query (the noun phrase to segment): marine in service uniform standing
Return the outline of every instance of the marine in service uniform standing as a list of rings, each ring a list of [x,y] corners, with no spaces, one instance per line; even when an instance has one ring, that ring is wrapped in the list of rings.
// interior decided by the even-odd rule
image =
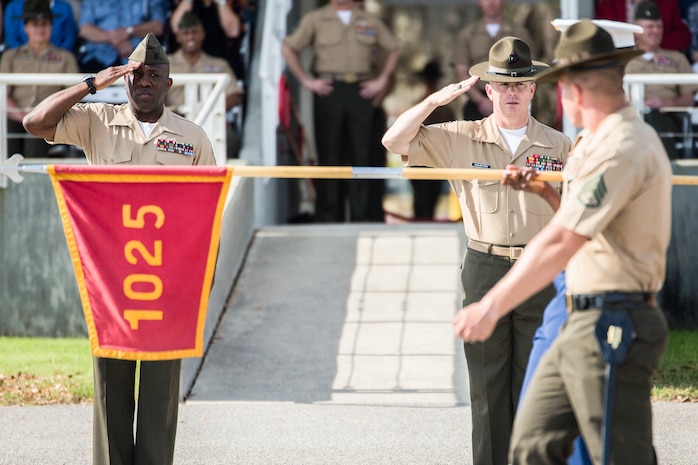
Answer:
[[[340,165],[367,166],[371,141],[370,134],[374,110],[372,99],[390,85],[390,77],[397,63],[399,52],[398,43],[386,26],[376,17],[357,7],[352,0],[331,0],[330,4],[309,13],[303,17],[299,26],[282,44],[282,54],[290,71],[302,85],[314,93],[314,131],[319,165]],[[345,220],[345,197],[349,202],[349,217],[351,221],[365,221],[367,190],[365,181],[316,180],[316,200],[315,217],[318,222],[341,222]],[[376,46],[388,52],[379,75],[373,76],[371,72]],[[299,54],[308,46],[312,47],[314,57],[311,73],[306,73],[301,64]]]
[[[666,347],[668,331],[664,315],[657,305],[656,294],[664,280],[671,224],[671,166],[659,138],[629,103],[623,89],[624,65],[642,51],[615,48],[611,34],[586,19],[567,28],[556,50],[556,67],[540,74],[539,79],[559,80],[564,110],[574,125],[581,128],[563,173],[563,191],[560,207],[550,223],[528,244],[516,266],[477,302],[462,309],[453,321],[456,334],[468,343],[489,340],[500,318],[547,284],[566,266],[569,318],[555,342],[541,360],[517,414],[511,444],[513,464],[564,464],[576,435],[582,434],[594,463],[601,463],[603,402],[608,351],[604,347],[615,345],[628,351],[622,363],[616,366],[615,414],[613,418],[611,463],[647,465],[657,463],[652,444],[652,415],[650,399],[653,374]],[[619,321],[618,326],[604,323],[610,319]]]
[[[477,64],[470,69],[474,77],[442,88],[399,116],[382,140],[387,149],[403,155],[404,165],[478,169],[503,169],[508,165],[528,166],[543,170],[561,170],[566,161],[571,143],[563,134],[540,123],[530,116],[528,109],[535,92],[534,77],[549,66],[532,60],[529,45],[516,37],[505,37],[490,48],[488,61]],[[475,464],[505,465],[513,420],[533,338],[546,305],[556,293],[552,286],[547,286],[497,322],[493,337],[489,341],[464,345],[469,373],[473,430],[472,443]],[[493,285],[513,267],[528,241],[546,225],[554,213],[547,201],[537,195],[518,191],[497,181],[473,180],[451,180],[450,185],[458,196],[468,243],[462,267],[463,306],[480,300]],[[422,124],[437,107],[446,105],[475,86],[478,79],[487,82],[485,89],[494,109],[493,115],[479,121],[456,121],[427,126]]]
[[[211,143],[203,129],[168,110],[164,105],[166,93],[172,84],[167,56],[153,34],[148,34],[132,53],[127,64],[104,69],[95,76],[86,77],[84,81],[54,94],[42,101],[23,121],[27,131],[52,143],[64,143],[82,146],[89,164],[164,165],[216,165]],[[181,360],[140,361],[140,377],[137,407],[134,397],[136,361],[94,357],[94,465],[127,464],[171,465],[173,461],[178,409]],[[78,103],[85,97],[109,86],[124,77],[129,103],[121,105],[101,103]],[[135,435],[133,430],[136,409],[138,414]]]

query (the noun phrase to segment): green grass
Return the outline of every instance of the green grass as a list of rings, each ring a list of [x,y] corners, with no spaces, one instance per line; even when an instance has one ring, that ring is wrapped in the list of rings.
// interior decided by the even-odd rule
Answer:
[[[11,405],[37,405],[91,402],[93,396],[92,375],[92,357],[88,339],[68,338],[57,339],[45,338],[20,338],[0,337],[0,406]]]
[[[671,330],[668,346],[661,363],[654,377],[653,400],[661,400],[679,402],[698,402],[698,331],[678,330]]]
[[[90,403],[93,397],[92,374],[92,358],[88,339],[76,339],[18,338],[0,337],[0,406],[13,405],[35,405],[85,403]],[[698,402],[698,331],[672,330],[667,350],[655,376],[654,387],[652,394],[653,400],[660,400],[678,402]]]

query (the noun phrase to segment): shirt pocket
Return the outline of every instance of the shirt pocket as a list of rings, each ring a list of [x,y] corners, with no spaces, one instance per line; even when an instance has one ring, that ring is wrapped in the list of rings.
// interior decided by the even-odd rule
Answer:
[[[551,207],[547,202],[537,195],[534,194],[524,195],[524,199],[525,204],[526,212],[535,215],[548,216],[552,216],[553,212]]]
[[[131,164],[133,156],[132,151],[120,149],[118,146],[113,148],[111,151],[105,150],[103,145],[98,148],[99,157],[102,161],[102,164]]]
[[[162,151],[158,151],[156,155],[156,163],[164,165],[192,165],[194,160],[194,156],[180,154]]]
[[[335,47],[339,46],[343,35],[337,29],[331,25],[322,23],[318,26],[315,38],[315,43],[316,47],[320,48],[324,48]]]
[[[483,213],[494,213],[499,210],[500,187],[500,183],[496,181],[472,180],[474,181],[466,181],[466,190],[470,191],[466,193],[466,206],[472,211]]]

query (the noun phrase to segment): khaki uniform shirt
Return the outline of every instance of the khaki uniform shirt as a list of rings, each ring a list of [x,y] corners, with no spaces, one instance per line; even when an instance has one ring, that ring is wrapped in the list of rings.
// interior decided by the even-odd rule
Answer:
[[[651,61],[647,61],[643,56],[636,57],[627,64],[626,69],[626,74],[656,74],[679,73],[693,73],[693,69],[685,56],[679,52],[668,50],[660,49],[655,55]],[[680,85],[674,84],[663,84],[661,85],[645,85],[645,99],[653,99],[655,98],[663,100],[674,99],[681,95],[696,93],[698,86],[689,84]]]
[[[666,252],[670,238],[672,174],[670,163],[656,132],[641,119],[634,108],[628,106],[607,117],[592,135],[583,130],[579,135],[563,173],[564,185],[561,205],[553,220],[558,225],[591,239],[574,256],[567,265],[566,280],[568,289],[574,294],[595,293],[607,291],[652,292],[661,289],[665,274]]]
[[[521,166],[531,165],[534,159],[548,161],[550,170],[561,170],[567,158],[571,143],[563,134],[529,117],[527,129],[513,158],[504,138],[495,124],[494,117],[490,116],[479,121],[456,121],[421,127],[416,138],[410,143],[408,156],[402,158],[405,166],[427,166],[440,168],[503,169],[510,164]],[[450,180],[450,184],[458,196],[466,234],[470,239],[498,245],[519,246],[527,244],[532,237],[544,227],[553,216],[553,210],[540,196],[515,190],[508,186],[501,185],[499,181],[475,180]]]
[[[64,143],[82,147],[89,163],[94,165],[117,164],[150,165],[216,165],[211,143],[203,129],[166,108],[148,136],[146,137],[128,104],[116,105],[101,103],[82,103],[74,106],[59,121],[52,143]]]
[[[238,81],[236,76],[228,64],[226,60],[211,56],[203,52],[197,62],[192,65],[185,58],[181,50],[172,54],[168,55],[170,62],[170,73],[222,73],[230,75],[230,81],[226,88],[226,96],[238,93],[243,93],[242,89],[238,86]],[[166,97],[166,106],[177,107],[184,104],[184,85],[173,85],[169,90]],[[204,100],[204,96],[200,96],[200,100]]]
[[[79,69],[75,57],[68,51],[51,45],[40,55],[35,55],[27,44],[19,47],[5,51],[0,60],[0,73],[40,73],[44,74],[63,73],[78,73]],[[10,95],[20,109],[26,111],[30,110],[42,100],[60,90],[64,86],[52,85],[23,85],[11,87]]]
[[[375,48],[379,47],[385,50],[391,51],[398,47],[397,41],[384,24],[377,17],[357,8],[353,8],[350,22],[347,26],[341,21],[333,7],[329,5],[313,11],[303,17],[299,26],[285,41],[294,51],[300,52],[309,45],[313,48],[314,55],[313,72],[317,74],[335,74],[346,73],[369,74],[372,70]]]
[[[496,35],[492,37],[487,30],[484,20],[478,20],[464,27],[459,33],[453,48],[452,57],[452,63],[463,65],[469,68],[479,63],[488,61],[490,48],[498,41],[507,36],[513,36],[519,38],[528,44],[531,49],[535,49],[532,42],[530,35],[524,27],[520,26],[509,20],[503,20]],[[478,81],[476,86],[483,94],[486,82]]]

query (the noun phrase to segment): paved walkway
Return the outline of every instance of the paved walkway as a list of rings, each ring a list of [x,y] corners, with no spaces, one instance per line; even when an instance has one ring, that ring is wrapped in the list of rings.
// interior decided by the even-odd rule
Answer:
[[[470,416],[465,366],[460,345],[452,335],[451,319],[460,302],[458,268],[464,239],[461,225],[345,225],[337,226],[294,226],[265,228],[257,234],[201,372],[186,403],[180,406],[176,464],[314,465],[340,464],[403,465],[470,464]],[[41,464],[89,464],[91,460],[91,406],[0,408],[0,465]],[[661,464],[692,465],[698,464],[698,404],[654,404],[657,449]]]

